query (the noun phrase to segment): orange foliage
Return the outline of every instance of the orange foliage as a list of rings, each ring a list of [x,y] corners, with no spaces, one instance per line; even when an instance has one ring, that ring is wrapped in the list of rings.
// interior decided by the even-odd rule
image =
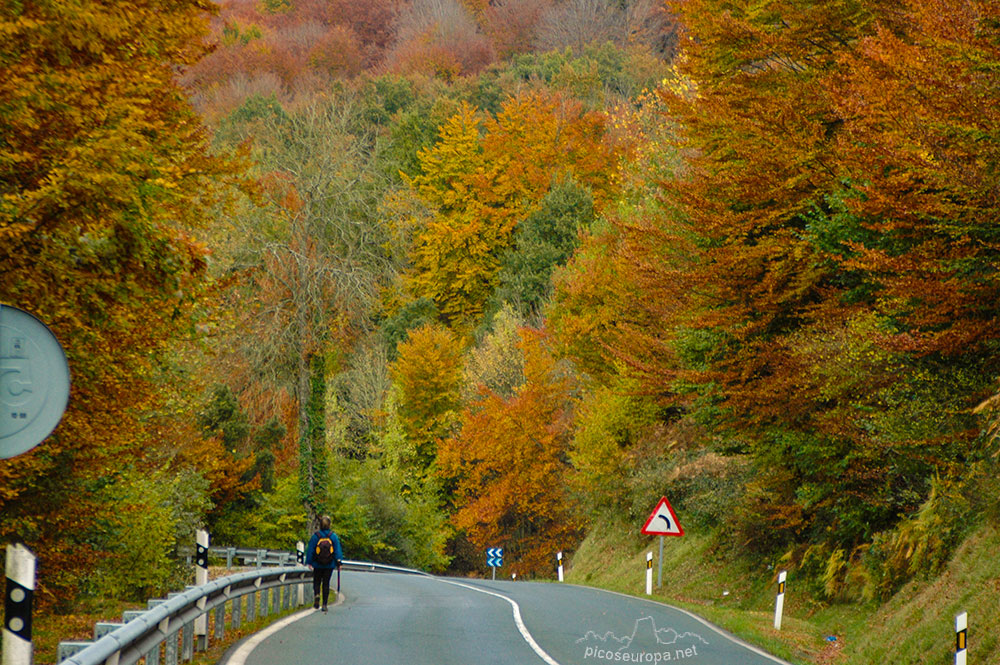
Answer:
[[[189,335],[206,268],[206,248],[192,238],[192,231],[210,217],[220,202],[219,181],[233,173],[234,167],[208,155],[205,132],[176,83],[176,68],[198,58],[210,2],[126,2],[113,3],[27,3],[12,13],[0,12],[4,74],[0,79],[0,105],[5,111],[0,136],[0,297],[3,301],[30,310],[51,327],[65,348],[71,369],[72,389],[68,411],[54,434],[34,450],[0,464],[0,541],[22,540],[40,556],[40,568],[63,571],[42,583],[71,600],[74,581],[91,568],[85,544],[88,528],[114,508],[96,501],[103,483],[123,464],[151,464],[157,453],[186,445],[184,441],[158,439],[148,428],[147,414],[163,408],[170,393],[163,387],[178,338]]]
[[[581,536],[582,528],[567,489],[572,383],[560,370],[550,354],[546,341],[537,331],[523,330],[521,334],[525,382],[512,397],[505,398],[482,387],[480,397],[463,411],[461,434],[441,442],[438,455],[440,474],[455,486],[454,498],[458,508],[452,519],[455,526],[466,533],[470,541],[481,549],[504,547],[511,571],[522,575],[549,574],[554,552],[573,548]]]
[[[542,200],[554,181],[569,175],[592,190],[597,208],[611,199],[618,185],[616,169],[621,148],[604,142],[606,120],[602,114],[586,111],[579,102],[543,92],[529,92],[506,101],[497,117],[481,119],[467,104],[441,130],[441,142],[419,153],[422,173],[410,181],[411,186],[436,213],[434,219],[416,232],[413,254],[413,268],[407,280],[411,293],[433,299],[446,322],[463,327],[477,318],[495,287],[501,254],[509,247],[515,226]]]

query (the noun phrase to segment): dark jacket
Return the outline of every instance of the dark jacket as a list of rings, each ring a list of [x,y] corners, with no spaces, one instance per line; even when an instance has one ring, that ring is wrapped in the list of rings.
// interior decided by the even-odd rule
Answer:
[[[306,548],[305,553],[305,563],[317,569],[340,567],[339,566],[343,558],[341,544],[337,535],[331,530],[319,530],[312,535]],[[334,546],[334,561],[329,564],[324,565],[315,561],[316,546],[320,538],[325,536],[331,538]]]

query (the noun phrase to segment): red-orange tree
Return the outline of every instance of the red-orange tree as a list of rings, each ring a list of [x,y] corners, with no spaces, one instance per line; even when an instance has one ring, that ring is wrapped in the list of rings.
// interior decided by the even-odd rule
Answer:
[[[462,413],[462,433],[441,443],[438,455],[440,474],[455,487],[453,497],[457,509],[453,517],[455,527],[465,532],[470,541],[484,551],[489,547],[503,547],[513,571],[521,575],[550,573],[554,552],[574,547],[582,533],[582,526],[567,490],[571,408],[571,382],[554,361],[545,341],[537,331],[523,330],[522,337],[525,382],[512,397],[505,398],[483,387],[479,398]]]
[[[617,326],[616,351],[646,378],[647,391],[693,411],[727,433],[732,450],[753,453],[761,471],[746,490],[747,539],[812,537],[854,544],[891,525],[925,497],[932,473],[950,473],[971,454],[974,423],[963,413],[979,399],[994,375],[997,289],[995,227],[995,143],[986,129],[994,121],[981,102],[997,96],[987,74],[997,61],[995,9],[988,3],[891,6],[883,1],[812,3],[782,0],[760,3],[693,0],[675,5],[690,32],[684,69],[696,91],[667,96],[668,111],[679,120],[686,164],[677,177],[662,184],[665,214],[622,225],[623,240],[617,254],[630,284],[644,292],[638,319]]]
[[[102,488],[116,480],[115,470],[126,464],[144,464],[158,450],[170,453],[183,442],[160,440],[142,425],[143,414],[163,403],[158,380],[171,364],[171,342],[189,331],[205,267],[205,248],[193,239],[190,229],[204,223],[219,200],[218,181],[229,168],[207,155],[206,136],[175,80],[177,67],[197,59],[210,2],[190,0],[180,2],[5,3],[0,9],[0,117],[0,300],[33,312],[51,326],[68,353],[73,383],[69,409],[56,433],[31,452],[0,463],[0,541],[25,541],[41,557],[43,600],[70,598],[78,577],[92,568],[92,549],[102,547],[91,527],[116,509],[100,502]]]

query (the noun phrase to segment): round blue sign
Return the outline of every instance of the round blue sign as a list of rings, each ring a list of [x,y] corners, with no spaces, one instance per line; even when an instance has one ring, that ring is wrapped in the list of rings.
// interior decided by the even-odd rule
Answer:
[[[46,438],[59,423],[68,403],[70,387],[69,367],[63,349],[51,331],[35,317],[17,308],[0,305],[0,458],[10,458],[30,450]]]

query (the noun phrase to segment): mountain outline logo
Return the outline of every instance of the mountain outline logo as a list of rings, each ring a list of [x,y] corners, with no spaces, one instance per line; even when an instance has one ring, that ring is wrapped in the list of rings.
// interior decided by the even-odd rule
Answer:
[[[575,642],[585,647],[584,659],[594,658],[619,662],[662,662],[686,659],[698,656],[697,647],[710,645],[700,634],[688,631],[681,633],[672,627],[658,628],[652,615],[637,619],[631,634],[619,637],[612,630],[601,634],[591,630]],[[642,653],[635,653],[638,649]]]

